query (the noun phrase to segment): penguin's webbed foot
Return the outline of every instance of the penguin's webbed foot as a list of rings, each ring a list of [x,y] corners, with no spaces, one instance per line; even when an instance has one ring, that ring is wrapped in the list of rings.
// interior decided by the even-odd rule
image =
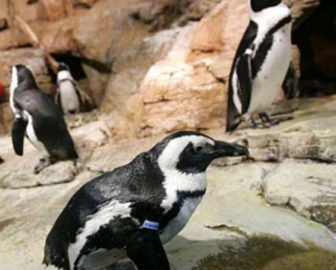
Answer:
[[[254,120],[251,114],[247,114],[245,118],[247,123],[249,127],[256,129],[257,128],[270,128],[271,126],[268,122],[264,122],[258,123]]]
[[[259,115],[260,119],[263,124],[267,124],[268,126],[269,127],[274,126],[279,124],[280,122],[278,118],[276,119],[271,119],[268,115],[267,113],[263,112],[264,113],[259,113]]]
[[[271,119],[268,115],[267,113],[259,113],[259,116],[263,124],[264,123],[268,123],[270,127],[271,126],[274,126],[279,124],[284,121],[287,121],[292,119],[294,118],[290,116],[278,117],[274,119]]]
[[[52,164],[51,158],[49,157],[43,157],[43,159],[42,157],[34,168],[34,174],[37,174],[41,172],[41,171],[47,167]]]

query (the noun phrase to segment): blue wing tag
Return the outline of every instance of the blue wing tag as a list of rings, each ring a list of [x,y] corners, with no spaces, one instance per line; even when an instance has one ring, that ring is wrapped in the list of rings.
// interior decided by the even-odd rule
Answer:
[[[158,222],[154,222],[146,220],[145,220],[142,226],[142,228],[144,228],[157,231],[159,230],[159,224]]]

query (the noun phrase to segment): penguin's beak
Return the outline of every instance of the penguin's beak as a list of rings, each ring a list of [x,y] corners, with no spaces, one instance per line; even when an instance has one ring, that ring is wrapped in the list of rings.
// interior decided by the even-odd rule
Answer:
[[[222,141],[215,141],[214,149],[214,153],[216,157],[226,157],[245,156],[249,157],[249,152],[247,148],[241,145],[239,145],[235,143],[229,143]]]

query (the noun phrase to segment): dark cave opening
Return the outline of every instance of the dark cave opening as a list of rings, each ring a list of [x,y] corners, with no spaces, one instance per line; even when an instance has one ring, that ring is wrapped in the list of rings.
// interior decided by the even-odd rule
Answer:
[[[52,55],[58,62],[62,62],[68,65],[70,69],[72,75],[75,80],[78,81],[87,77],[82,66],[81,59],[78,57],[74,56],[70,54],[64,53],[63,54],[59,53],[57,54],[52,54]],[[50,72],[53,82],[56,82],[56,74],[55,74],[52,72]]]
[[[293,43],[297,45],[300,51],[300,69],[301,75],[299,84],[300,92],[300,96],[320,96],[334,94],[336,93],[336,1],[332,0],[321,0],[320,6],[316,9],[312,15],[293,32]]]

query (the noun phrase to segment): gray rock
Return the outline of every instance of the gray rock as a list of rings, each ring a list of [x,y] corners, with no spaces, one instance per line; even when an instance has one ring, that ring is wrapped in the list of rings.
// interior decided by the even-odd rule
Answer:
[[[270,173],[265,179],[265,195],[267,202],[273,205],[285,206],[293,209],[297,212],[306,217],[317,221],[327,226],[335,232],[336,218],[336,167],[332,164],[317,163],[306,161],[286,160]]]

